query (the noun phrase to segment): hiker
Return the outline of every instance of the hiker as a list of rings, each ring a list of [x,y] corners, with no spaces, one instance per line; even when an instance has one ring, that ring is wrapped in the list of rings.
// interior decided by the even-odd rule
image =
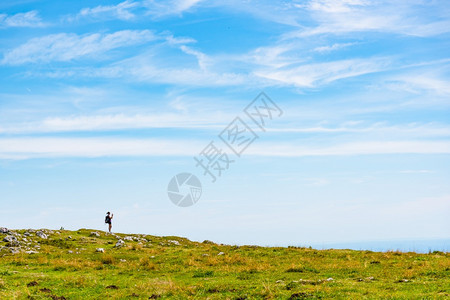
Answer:
[[[110,214],[110,212],[107,212],[105,219],[105,223],[109,224],[109,233],[111,233],[112,224],[113,214]]]

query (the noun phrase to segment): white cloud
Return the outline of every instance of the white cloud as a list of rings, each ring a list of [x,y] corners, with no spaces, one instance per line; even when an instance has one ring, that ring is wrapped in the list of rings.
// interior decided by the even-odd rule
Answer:
[[[51,132],[65,132],[94,131],[113,130],[153,128],[200,128],[204,129],[209,128],[216,128],[218,124],[222,124],[230,120],[231,116],[224,115],[223,113],[212,113],[203,115],[182,113],[156,113],[154,114],[136,114],[132,115],[120,114],[82,116],[66,117],[49,117],[40,122],[25,123],[13,125],[9,127],[5,126],[0,126],[0,133],[28,133]]]
[[[329,46],[323,46],[314,48],[313,51],[322,53],[327,52],[329,52],[341,49],[356,44],[354,43],[336,43]]]
[[[399,90],[406,91],[412,93],[419,94],[423,94],[423,92],[430,92],[439,95],[447,96],[450,95],[450,82],[446,77],[424,72],[420,73],[422,74],[414,73],[410,73],[393,77],[385,81],[385,85],[391,89],[395,90]]]
[[[160,17],[172,15],[179,15],[186,11],[191,9],[204,0],[171,0],[165,1],[151,0],[143,1],[143,5],[148,9],[148,14],[156,17]]]
[[[299,9],[308,11],[317,25],[297,30],[289,35],[292,37],[303,37],[321,34],[339,34],[351,32],[378,31],[417,36],[430,36],[442,34],[450,31],[450,21],[443,19],[439,20],[439,15],[435,13],[431,16],[422,13],[425,8],[428,11],[435,9],[439,10],[439,3],[411,2],[373,1],[345,0],[334,1],[332,0],[311,0],[306,4],[296,5]]]
[[[101,5],[91,8],[85,8],[81,9],[79,13],[74,17],[70,17],[69,20],[73,20],[83,18],[96,18],[100,19],[105,18],[116,18],[122,20],[129,20],[135,18],[135,15],[130,11],[138,6],[141,5],[137,2],[127,0],[116,5],[106,5],[108,6]]]
[[[388,65],[388,61],[385,59],[370,58],[366,59],[353,59],[330,62],[308,64],[295,67],[290,67],[282,69],[269,69],[257,70],[253,73],[257,76],[278,82],[282,84],[298,86],[299,87],[312,87],[341,79],[382,71],[386,69]]]
[[[198,153],[205,145],[190,140],[178,141],[150,139],[124,139],[92,138],[16,138],[12,139],[0,139],[0,158],[7,159],[23,159],[37,157],[94,157],[117,156],[192,156]]]
[[[181,140],[111,138],[0,138],[0,159],[20,159],[50,157],[91,157],[120,156],[124,157],[141,156],[190,156],[197,155],[206,145],[208,141],[196,140]],[[450,141],[370,141],[368,142],[357,142],[334,145],[314,146],[300,145],[293,143],[258,142],[252,145],[245,151],[245,155],[250,155],[278,157],[325,156],[348,155],[399,154],[450,154]]]
[[[314,156],[343,155],[358,155],[381,154],[450,154],[450,142],[446,141],[367,141],[365,142],[352,142],[335,145],[319,146],[307,146],[285,143],[273,144],[275,143],[262,143],[249,148],[245,153],[249,155],[274,156],[287,157]]]
[[[208,56],[201,52],[193,49],[187,46],[183,45],[181,45],[180,48],[184,53],[195,56],[197,58],[198,64],[201,70],[206,70],[209,64],[210,65],[211,64],[211,60]]]
[[[2,63],[14,65],[26,63],[57,61],[68,61],[85,56],[97,56],[109,50],[144,43],[156,39],[153,33],[148,30],[123,30],[108,34],[102,34],[98,33],[83,35],[60,33],[32,39],[18,47],[5,53]]]
[[[0,14],[0,28],[3,27],[41,27],[45,25],[42,21],[40,17],[38,12],[35,10],[24,13],[18,13],[14,15],[9,16],[5,14]]]

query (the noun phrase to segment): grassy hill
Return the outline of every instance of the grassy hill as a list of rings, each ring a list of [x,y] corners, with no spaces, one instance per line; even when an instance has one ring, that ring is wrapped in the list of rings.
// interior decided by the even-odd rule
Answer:
[[[449,254],[440,252],[426,254],[343,250],[316,250],[308,248],[295,248],[220,245],[207,241],[200,243],[177,237],[161,237],[146,235],[109,234],[99,231],[84,229],[73,231],[45,230],[12,230],[0,234],[0,299],[187,299],[281,299],[332,298],[377,299],[382,298],[405,299],[423,299],[446,298],[450,296],[450,263]]]

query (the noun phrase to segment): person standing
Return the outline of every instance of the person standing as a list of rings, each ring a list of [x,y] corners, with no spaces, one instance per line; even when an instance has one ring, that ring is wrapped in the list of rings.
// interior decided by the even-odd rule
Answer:
[[[107,212],[105,219],[105,223],[109,225],[109,233],[111,233],[112,225],[113,214],[112,214],[109,212]]]

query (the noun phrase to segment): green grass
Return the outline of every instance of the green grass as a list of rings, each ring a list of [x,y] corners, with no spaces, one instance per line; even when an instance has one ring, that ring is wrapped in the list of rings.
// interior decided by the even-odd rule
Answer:
[[[449,254],[440,252],[425,254],[394,252],[381,252],[342,250],[320,250],[292,247],[288,248],[220,245],[209,242],[199,243],[176,237],[160,237],[145,235],[117,235],[144,238],[149,242],[125,241],[126,247],[114,248],[117,238],[99,231],[100,237],[90,236],[94,230],[81,229],[77,231],[54,231],[47,240],[34,237],[27,238],[33,245],[39,243],[41,247],[38,254],[0,252],[0,299],[214,299],[325,299],[329,298],[374,299],[442,299],[450,297],[450,263]],[[105,253],[96,252],[96,248],[105,248]],[[0,241],[0,248],[7,244]],[[25,230],[16,230],[23,235]]]

